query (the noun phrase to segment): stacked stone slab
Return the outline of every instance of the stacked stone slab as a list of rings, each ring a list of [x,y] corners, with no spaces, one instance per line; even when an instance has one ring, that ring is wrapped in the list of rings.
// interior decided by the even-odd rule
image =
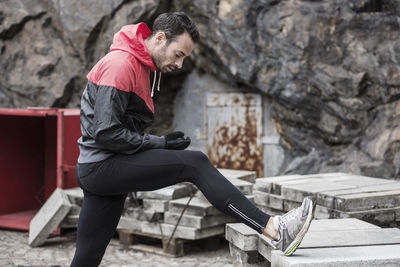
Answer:
[[[382,226],[397,226],[400,222],[400,182],[392,180],[367,177],[342,173],[328,173],[324,174],[304,175],[295,175],[265,178],[261,178],[256,181],[253,192],[256,204],[259,208],[272,215],[280,215],[296,207],[300,206],[304,197],[309,196],[315,197],[317,201],[316,218],[322,219],[335,218],[357,218]]]
[[[182,198],[191,195],[194,191],[194,187],[188,183],[181,183],[152,191],[146,191],[136,192],[135,195],[128,198],[125,204],[124,210],[117,229],[132,230],[137,232],[150,233],[146,229],[148,228],[147,224],[154,225],[160,230],[160,223],[163,223],[164,219],[164,214],[168,209],[168,205],[169,201]]]
[[[193,198],[188,197],[170,200],[168,204],[168,210],[164,214],[164,222],[159,223],[146,222],[142,223],[142,231],[149,234],[162,235],[170,237],[176,227],[173,237],[177,238],[193,240],[202,239],[208,237],[224,234],[226,223],[235,222],[235,218],[225,215],[213,206],[199,190]],[[251,201],[253,201],[252,191],[253,185],[250,181],[255,181],[255,172],[227,170],[220,170],[221,173],[234,185]],[[185,209],[184,214],[181,213]],[[178,226],[176,226],[179,220]]]
[[[226,223],[235,222],[235,219],[222,213],[210,204],[203,194],[198,189],[196,193],[195,187],[189,183],[178,184],[152,191],[141,191],[128,195],[121,218],[118,225],[117,229],[122,230],[129,230],[138,233],[157,236],[170,237],[177,224],[178,220],[180,220],[173,237],[188,240],[194,240],[224,234]],[[254,201],[252,194],[253,187],[256,176],[256,172],[250,171],[223,169],[218,169],[221,173],[235,185],[238,189],[252,201]],[[83,197],[83,191],[79,188],[64,190],[72,204],[72,208],[60,225],[64,228],[77,227],[80,209]],[[188,202],[193,193],[195,194],[182,216],[181,215],[182,211]]]
[[[281,251],[276,250],[269,239],[243,224],[239,223],[226,225],[226,238],[230,243],[230,254],[245,266],[338,266],[398,266],[400,259],[400,229],[394,228],[384,228],[356,219],[351,218],[349,219],[332,219],[314,220],[311,225],[308,232],[296,252],[290,257],[285,256]]]

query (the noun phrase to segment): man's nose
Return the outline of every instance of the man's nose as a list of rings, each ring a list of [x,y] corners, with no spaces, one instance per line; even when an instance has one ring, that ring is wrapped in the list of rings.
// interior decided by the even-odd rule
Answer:
[[[181,69],[183,65],[183,59],[178,60],[176,63],[175,63],[178,69]]]

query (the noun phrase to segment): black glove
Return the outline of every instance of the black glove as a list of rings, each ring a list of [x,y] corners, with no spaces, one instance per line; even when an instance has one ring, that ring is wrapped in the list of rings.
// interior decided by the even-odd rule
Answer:
[[[184,137],[184,133],[179,131],[177,131],[165,135],[165,148],[168,149],[179,150],[183,150],[189,146],[191,142],[190,138],[188,137]]]

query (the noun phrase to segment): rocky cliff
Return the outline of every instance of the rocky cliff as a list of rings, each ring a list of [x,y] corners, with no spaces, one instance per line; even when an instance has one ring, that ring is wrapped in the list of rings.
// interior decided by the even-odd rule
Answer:
[[[281,173],[305,173],[335,171],[342,171],[387,178],[400,178],[400,34],[400,2],[396,0],[336,0],[332,1],[268,0],[231,0],[161,1],[149,0],[134,1],[114,0],[106,1],[2,0],[0,7],[0,107],[46,106],[65,107],[79,107],[79,98],[85,84],[85,74],[107,51],[113,35],[122,25],[144,21],[151,25],[151,21],[161,12],[176,10],[185,11],[194,19],[201,33],[201,41],[185,66],[185,71],[164,78],[164,83],[169,92],[159,98],[161,106],[167,107],[179,89],[179,85],[192,70],[210,74],[233,88],[259,92],[270,99],[272,116],[281,138],[281,143],[290,159]],[[170,127],[172,114],[167,112],[161,116],[157,124],[163,124],[163,129]]]

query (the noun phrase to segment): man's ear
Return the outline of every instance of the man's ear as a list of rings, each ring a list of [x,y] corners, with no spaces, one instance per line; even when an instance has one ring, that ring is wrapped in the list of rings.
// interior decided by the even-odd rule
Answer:
[[[157,32],[155,36],[155,38],[156,44],[162,44],[166,42],[166,36],[164,32],[162,31],[158,32]]]

